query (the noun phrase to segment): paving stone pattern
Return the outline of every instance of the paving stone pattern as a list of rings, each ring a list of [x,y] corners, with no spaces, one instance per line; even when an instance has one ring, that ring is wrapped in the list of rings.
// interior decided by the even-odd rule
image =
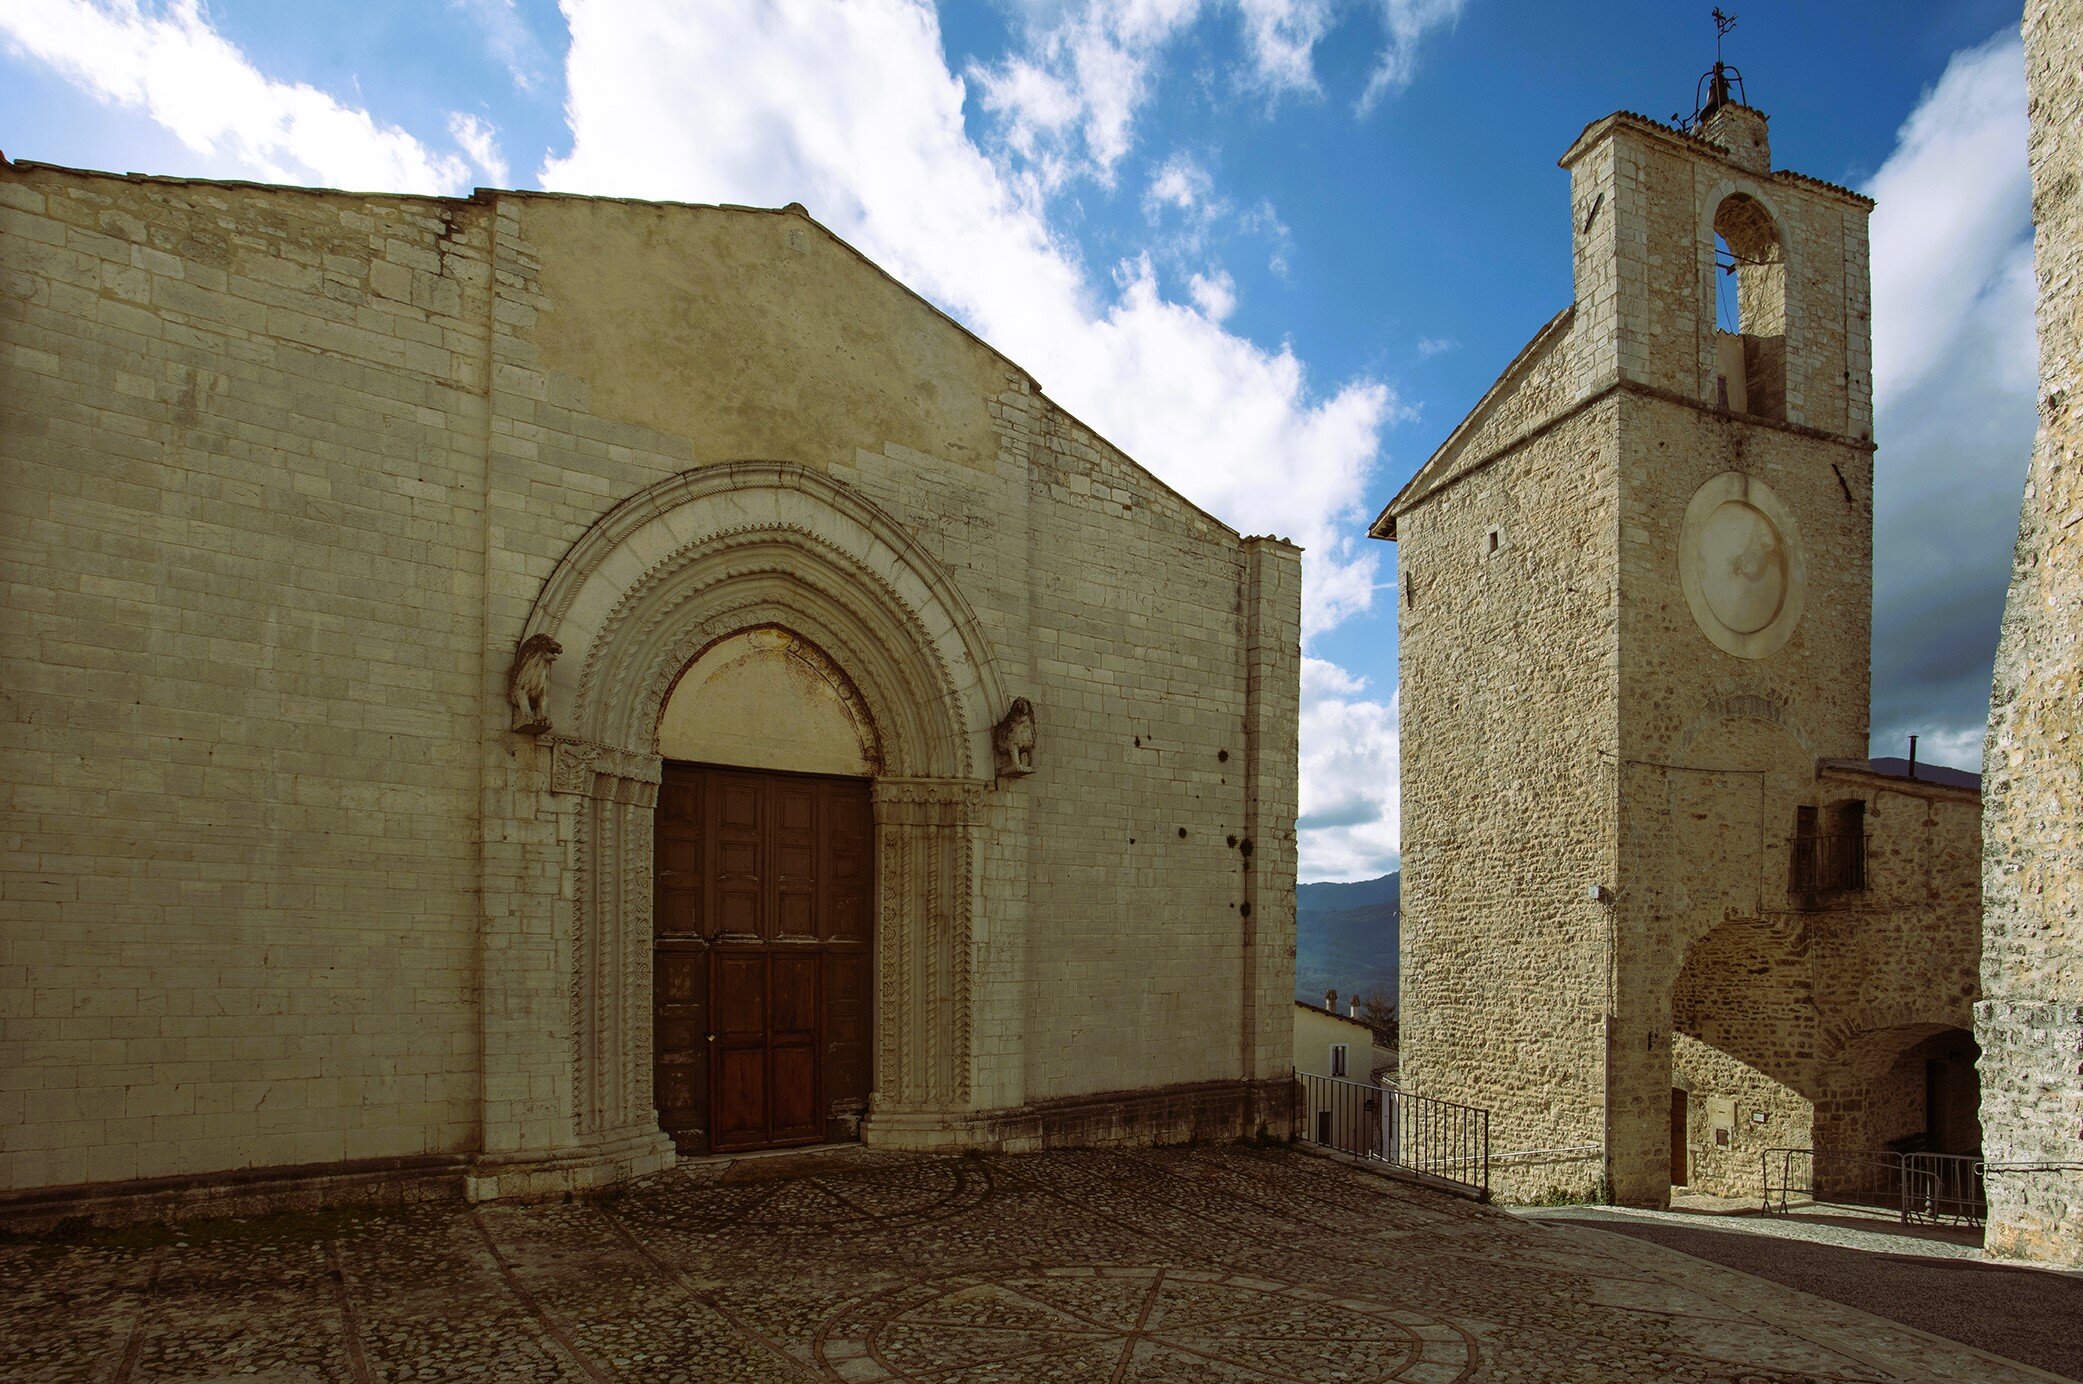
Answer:
[[[1269,1146],[948,1157],[850,1151],[683,1167],[597,1200],[537,1206],[434,1204],[399,1210],[214,1222],[0,1245],[0,1378],[11,1380],[267,1379],[272,1380],[1347,1380],[1460,1381],[2034,1379],[1923,1336],[1890,1353],[1862,1347],[1854,1333],[1791,1329],[1773,1320],[1770,1284],[1754,1303],[1605,1253],[1568,1234],[1335,1162]]]

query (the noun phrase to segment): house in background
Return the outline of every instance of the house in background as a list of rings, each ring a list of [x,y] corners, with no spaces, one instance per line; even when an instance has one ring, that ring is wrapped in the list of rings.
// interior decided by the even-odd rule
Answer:
[[[1300,1000],[1294,1001],[1294,1067],[1301,1089],[1297,1114],[1297,1132],[1325,1145],[1351,1151],[1367,1151],[1379,1148],[1380,1098],[1372,1073],[1379,1063],[1372,1027],[1358,1018],[1358,999],[1349,1000],[1346,1014],[1337,1011],[1337,991],[1327,991],[1323,1008]]]

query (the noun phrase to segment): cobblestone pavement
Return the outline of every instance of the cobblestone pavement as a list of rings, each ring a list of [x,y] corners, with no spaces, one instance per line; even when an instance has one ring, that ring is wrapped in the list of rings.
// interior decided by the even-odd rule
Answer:
[[[1800,1294],[1651,1246],[1531,1222],[1288,1149],[1229,1146],[1147,1151],[1062,1151],[1018,1157],[921,1157],[853,1151],[680,1168],[604,1200],[548,1206],[438,1206],[216,1222],[0,1245],[0,1378],[11,1380],[255,1379],[756,1380],[1637,1381],[1928,1380],[2002,1384],[2048,1377],[1842,1307],[1820,1312]]]

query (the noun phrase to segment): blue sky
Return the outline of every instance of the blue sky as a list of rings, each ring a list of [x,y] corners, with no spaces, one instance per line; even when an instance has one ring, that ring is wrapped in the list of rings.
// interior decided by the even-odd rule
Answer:
[[[1394,550],[1361,537],[1365,524],[1539,325],[1571,299],[1566,177],[1554,162],[1585,124],[1620,107],[1662,118],[1688,110],[1714,41],[1705,3],[1530,4],[1512,0],[1005,0],[931,7],[920,0],[213,0],[0,0],[0,148],[13,157],[99,168],[455,193],[479,184],[772,205],[794,200],[1031,369],[1054,396],[1176,486],[1246,532],[1276,530],[1307,544],[1303,878],[1366,878],[1397,859]],[[1879,460],[1876,549],[1875,754],[1920,731],[1928,757],[1974,766],[2033,417],[2029,196],[2017,3],[1743,4],[1726,49],[1771,120],[1776,163],[1873,193]]]

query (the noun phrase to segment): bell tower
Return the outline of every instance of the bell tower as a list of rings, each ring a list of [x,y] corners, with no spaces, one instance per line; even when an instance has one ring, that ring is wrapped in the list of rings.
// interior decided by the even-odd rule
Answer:
[[[1686,1068],[1705,1065],[1738,1084],[1727,1059],[1682,1034],[1688,957],[1706,935],[1737,919],[1792,932],[1787,875],[1802,804],[1814,802],[1819,761],[1864,761],[1868,747],[1873,450],[1866,198],[1773,166],[1767,116],[1744,101],[1740,75],[1717,60],[1694,118],[1671,130],[1618,116],[1591,127],[1564,157],[1578,206],[1607,201],[1610,224],[1579,237],[1579,285],[1612,293],[1592,349],[1615,383],[1617,546],[1615,555],[1614,902],[1610,905],[1611,987],[1604,1060],[1607,1172],[1617,1200],[1657,1205],[1682,1181]],[[1783,1131],[1809,1118],[1806,1104],[1781,1091],[1760,1100],[1785,1142],[1808,1143]]]
[[[1872,468],[1867,198],[1773,165],[1767,115],[1749,104],[1740,73],[1720,60],[1700,81],[1694,115],[1666,124],[1624,111],[1592,123],[1567,150],[1575,303],[1547,324],[1377,520],[1371,534],[1398,542],[1404,753],[1404,1074],[1411,1090],[1491,1108],[1495,1149],[1516,1156],[1495,1179],[1506,1196],[1605,1190],[1624,1203],[1659,1205],[1683,1181],[1685,1082],[1775,1082],[1676,1033],[1673,1003],[1695,943],[1735,919],[1770,929],[1788,909],[1787,859],[1801,804],[1814,802],[1819,762],[1867,755]],[[1810,1106],[1759,1098],[1783,1143]]]

